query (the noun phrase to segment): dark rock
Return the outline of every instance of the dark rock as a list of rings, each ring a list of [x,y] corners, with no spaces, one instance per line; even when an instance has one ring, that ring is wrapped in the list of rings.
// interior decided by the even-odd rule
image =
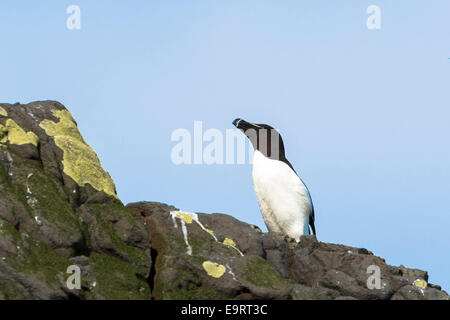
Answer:
[[[100,164],[93,150],[84,141],[68,111],[58,102],[47,101],[23,105],[0,104],[0,299],[149,299],[150,291],[146,278],[151,267],[150,244],[147,231],[141,223],[117,198],[112,180]],[[66,283],[68,266],[75,264],[81,268],[82,290],[68,290]],[[88,216],[89,224],[81,218]]]
[[[392,300],[449,300],[449,296],[443,291],[434,288],[430,288],[422,289],[417,287],[413,285],[405,285],[398,290],[392,297]]]
[[[448,299],[448,295],[434,287],[423,289],[425,295],[417,295],[422,291],[414,285],[416,279],[420,279],[426,282],[428,278],[427,273],[420,270],[389,266],[385,261],[367,250],[340,245],[318,242],[315,236],[303,236],[298,245],[278,235],[259,232],[252,226],[222,214],[193,214],[180,211],[174,207],[159,203],[141,202],[126,206],[137,216],[141,218],[151,236],[155,267],[151,274],[152,296],[156,299],[341,299],[354,299]],[[380,271],[379,287],[373,288],[367,284],[371,275],[370,268],[375,266]],[[211,263],[212,274],[204,267],[204,263]],[[411,295],[409,291],[411,285],[416,289]],[[235,248],[223,244],[232,242]]]
[[[372,299],[450,299],[438,285],[428,284],[428,275],[425,271],[387,265],[384,260],[366,249],[319,242],[315,236],[304,236],[298,245],[294,240],[276,234],[264,233],[256,226],[242,222],[225,214],[188,213],[162,203],[142,202],[124,206],[118,198],[111,177],[101,166],[96,154],[83,139],[74,121],[64,106],[56,102],[46,101],[23,105],[0,104],[0,299],[245,299],[327,299],[331,300]],[[66,282],[72,274],[67,273],[68,267],[76,265],[80,270],[81,288],[69,289]],[[380,281],[374,279],[373,267],[379,271]]]

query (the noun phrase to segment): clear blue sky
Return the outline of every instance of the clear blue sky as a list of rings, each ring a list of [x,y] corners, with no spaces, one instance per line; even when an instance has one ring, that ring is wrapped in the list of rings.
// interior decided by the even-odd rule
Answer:
[[[450,291],[450,242],[449,238],[450,214],[450,76],[450,1],[316,1],[234,1],[22,1],[2,0],[0,6],[0,101],[9,103],[51,99],[61,101],[74,115],[85,138],[97,152],[104,166],[115,180],[119,195],[125,203],[143,200],[167,202],[187,211],[222,212],[265,228],[252,187],[250,165],[176,166],[170,161],[170,152],[175,143],[170,140],[171,133],[178,128],[192,129],[194,120],[201,120],[205,128],[229,129],[236,116],[253,122],[268,123],[282,131],[289,159],[310,189],[316,209],[318,236],[321,241],[366,247],[392,264],[429,270],[430,280]],[[68,31],[66,9],[71,3],[81,7],[81,30]],[[366,9],[371,3],[381,7],[381,30],[368,30]]]

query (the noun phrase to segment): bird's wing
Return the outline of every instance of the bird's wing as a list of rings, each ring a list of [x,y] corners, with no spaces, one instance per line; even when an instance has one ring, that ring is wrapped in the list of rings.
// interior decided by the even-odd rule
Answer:
[[[309,218],[309,224],[311,228],[313,235],[316,235],[315,222],[315,213],[314,206],[312,200],[311,201],[311,210],[312,208]]]
[[[298,175],[297,173],[290,162],[288,161],[286,157],[283,157],[283,158],[279,160],[281,161],[288,165],[294,172],[300,180],[306,189],[309,199],[311,206],[311,212],[309,216],[309,224],[312,231],[313,235],[316,235],[315,222],[315,212],[314,207],[310,193],[308,189],[302,180]]]
[[[311,207],[311,211],[309,217],[309,225],[313,235],[316,235],[315,222],[315,211],[311,195],[309,189],[307,188],[305,183],[300,179],[305,187],[306,188],[306,192],[309,199],[309,202]],[[311,232],[310,233],[311,235]]]

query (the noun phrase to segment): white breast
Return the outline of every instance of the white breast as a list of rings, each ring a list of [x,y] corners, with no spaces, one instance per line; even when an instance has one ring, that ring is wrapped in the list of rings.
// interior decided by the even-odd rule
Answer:
[[[253,184],[261,212],[269,231],[286,235],[299,241],[301,235],[309,234],[309,215],[311,214],[312,206],[311,199],[308,190],[302,181],[290,167],[284,162],[267,158],[260,152],[256,150],[254,154],[253,163]]]

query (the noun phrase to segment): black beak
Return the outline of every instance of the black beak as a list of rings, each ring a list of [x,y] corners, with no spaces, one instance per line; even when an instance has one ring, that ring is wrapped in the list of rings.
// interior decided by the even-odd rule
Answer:
[[[238,118],[233,121],[233,124],[237,129],[244,130],[244,131],[250,128],[259,128],[253,124],[246,121],[240,118]]]
[[[232,122],[235,127],[239,129],[239,125],[242,120],[243,119],[238,118],[236,119]]]

